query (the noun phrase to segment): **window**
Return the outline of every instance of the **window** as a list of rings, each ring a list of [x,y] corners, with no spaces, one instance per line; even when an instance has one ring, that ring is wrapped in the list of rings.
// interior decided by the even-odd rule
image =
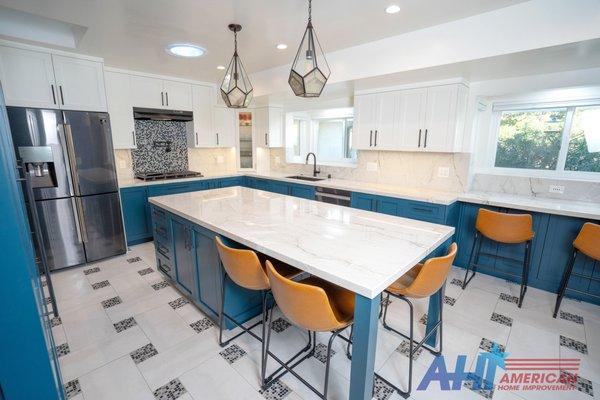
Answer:
[[[586,106],[566,106],[552,108],[508,109],[496,112],[498,123],[497,137],[495,150],[494,167],[504,169],[538,171],[537,174],[555,175],[584,174],[600,172],[600,105]]]
[[[357,153],[352,147],[353,112],[352,108],[317,110],[307,112],[301,112],[287,113],[286,118],[286,162],[291,163],[304,163],[306,156],[310,151],[315,153],[319,164],[346,166],[356,165]]]

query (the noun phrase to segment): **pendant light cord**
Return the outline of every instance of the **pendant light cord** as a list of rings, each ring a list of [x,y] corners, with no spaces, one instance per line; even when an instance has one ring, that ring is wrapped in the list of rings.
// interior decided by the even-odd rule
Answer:
[[[309,12],[309,16],[308,21],[311,22],[312,20],[312,0],[309,0],[309,6],[308,10]]]
[[[237,55],[237,31],[234,31],[234,51]]]

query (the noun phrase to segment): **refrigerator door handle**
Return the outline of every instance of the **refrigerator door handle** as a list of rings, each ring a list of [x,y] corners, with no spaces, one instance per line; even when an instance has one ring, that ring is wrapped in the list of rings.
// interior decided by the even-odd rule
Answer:
[[[80,232],[81,238],[83,243],[87,243],[88,242],[88,238],[87,231],[85,224],[85,216],[82,203],[80,198],[74,198],[76,204],[77,222],[78,229]]]
[[[64,126],[64,124],[57,124],[57,128],[61,150],[62,150],[63,160],[65,164],[65,168],[69,170],[67,172],[65,175],[68,183],[69,189],[69,195],[72,196],[74,195],[73,188],[72,174],[71,172],[69,159],[68,152],[66,144],[66,136]]]
[[[75,152],[72,134],[71,127],[69,124],[64,124],[64,128],[66,141],[67,151],[68,156],[71,175],[72,184],[75,192],[75,195],[80,196],[80,190],[79,183],[77,175],[77,169]]]
[[[75,223],[78,242],[79,244],[83,243],[83,239],[81,227],[80,223],[79,208],[78,203],[74,197],[71,198],[71,199],[74,211],[75,211]]]

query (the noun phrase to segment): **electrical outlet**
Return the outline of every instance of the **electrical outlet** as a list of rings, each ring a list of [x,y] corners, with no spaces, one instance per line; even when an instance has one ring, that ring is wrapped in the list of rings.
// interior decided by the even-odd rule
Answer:
[[[221,164],[224,163],[224,157],[222,156],[217,156],[216,159],[217,164]]]
[[[450,171],[449,167],[439,167],[438,170],[438,177],[443,178],[448,178],[450,173]]]
[[[549,188],[549,193],[560,194],[564,194],[564,191],[565,187],[561,185],[550,185]]]
[[[367,171],[374,172],[376,172],[378,169],[378,163],[376,162],[367,162],[366,167]]]

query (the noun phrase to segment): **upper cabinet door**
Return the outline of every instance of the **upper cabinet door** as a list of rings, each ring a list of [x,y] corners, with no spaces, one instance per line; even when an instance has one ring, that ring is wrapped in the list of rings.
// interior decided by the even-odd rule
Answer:
[[[252,125],[254,133],[256,136],[256,147],[269,147],[268,121],[268,108],[258,108],[251,111],[252,115]]]
[[[235,112],[231,109],[224,107],[217,107],[213,107],[213,130],[215,137],[216,147],[231,147],[235,146]]]
[[[397,92],[388,92],[379,94],[376,96],[374,110],[375,114],[375,123],[373,127],[372,142],[372,148],[379,150],[395,150],[397,143],[396,112],[396,105],[398,100],[398,96]]]
[[[268,110],[268,119],[267,117],[268,127],[267,131],[268,135],[268,147],[283,147],[283,109],[274,107],[269,107]]]
[[[128,74],[113,72],[106,72],[105,77],[107,101],[110,118],[113,141],[113,145],[115,149],[132,149],[137,147],[135,133],[133,113],[133,109],[131,101],[131,76]]]
[[[51,54],[0,46],[0,79],[3,89],[6,104],[10,106],[45,108],[58,108],[58,90],[55,81]]]
[[[163,86],[163,81],[159,79],[135,75],[131,75],[131,93],[132,103],[134,107],[159,109],[166,108],[165,103],[165,96]]]
[[[106,111],[107,107],[104,82],[103,63],[56,55],[52,55],[52,59],[58,88],[58,99],[61,108],[69,110],[96,111]]]
[[[419,89],[405,90],[401,91],[398,98],[397,109],[398,143],[398,149],[414,151],[423,148],[423,144],[425,125],[425,111],[427,96],[427,88]]]
[[[192,89],[191,84],[173,81],[163,80],[163,86],[165,99],[164,102],[164,107],[171,110],[177,110],[192,111]]]
[[[374,150],[373,141],[374,129],[377,117],[377,108],[376,104],[377,100],[377,94],[368,94],[364,95],[359,95],[354,97],[354,107],[355,119],[353,131],[353,149]]]
[[[458,85],[447,85],[443,86],[431,87],[427,89],[427,101],[425,117],[425,132],[423,138],[422,148],[426,151],[438,152],[453,151],[454,131],[457,115],[456,111],[457,109]]]
[[[193,120],[193,131],[190,139],[187,143],[192,147],[216,147],[216,135],[213,133],[212,124],[214,97],[214,91],[211,87],[196,85],[192,85]]]

